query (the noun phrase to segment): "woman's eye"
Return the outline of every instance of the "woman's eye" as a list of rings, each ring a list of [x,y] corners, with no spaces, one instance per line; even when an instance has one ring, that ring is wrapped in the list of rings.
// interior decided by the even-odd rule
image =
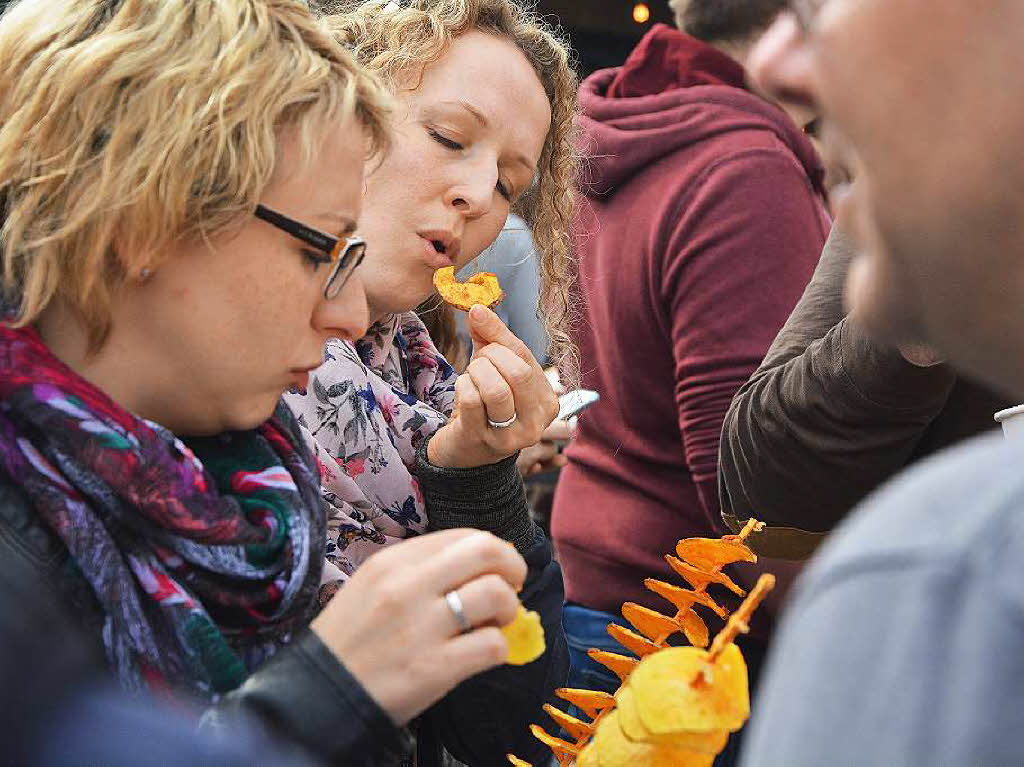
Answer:
[[[448,149],[454,151],[461,151],[465,148],[463,145],[453,140],[446,137],[435,130],[431,129],[427,129],[433,139],[438,143]]]
[[[328,263],[330,259],[324,253],[312,250],[303,249],[301,252],[303,256],[306,260],[314,265],[314,270],[323,264]]]

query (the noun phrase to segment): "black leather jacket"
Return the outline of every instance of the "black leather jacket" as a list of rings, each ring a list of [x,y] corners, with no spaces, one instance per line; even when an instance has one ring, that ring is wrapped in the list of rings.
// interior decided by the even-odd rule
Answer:
[[[549,647],[544,657],[525,667],[503,666],[465,681],[406,729],[398,728],[311,630],[296,638],[203,717],[204,729],[227,732],[243,720],[249,728],[255,720],[274,737],[295,744],[324,763],[355,766],[409,764],[415,747],[417,767],[440,767],[444,750],[470,767],[507,765],[505,754],[511,752],[537,764],[550,756],[528,732],[529,723],[542,720],[541,706],[566,679],[569,658],[560,620],[564,587],[549,541],[529,518],[524,491],[512,457],[495,465],[465,470],[441,470],[426,462],[426,443],[418,455],[418,475],[433,529],[470,526],[488,530],[513,543],[528,562],[529,572],[521,597],[525,606],[540,613]],[[36,514],[29,502],[7,478],[0,479],[0,558],[20,558],[47,582],[67,560],[67,551]]]

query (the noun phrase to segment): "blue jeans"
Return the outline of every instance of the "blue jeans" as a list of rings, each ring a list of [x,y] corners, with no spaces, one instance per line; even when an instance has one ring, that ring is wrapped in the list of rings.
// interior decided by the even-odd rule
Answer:
[[[613,622],[630,627],[622,616],[588,608],[572,603],[566,603],[563,609],[563,627],[567,638],[570,660],[567,687],[602,691],[613,693],[620,687],[620,680],[610,671],[587,656],[587,649],[595,648],[626,655],[632,655],[607,634],[607,626]],[[765,651],[763,643],[748,637],[739,637],[736,642],[743,653],[748,669],[751,697],[753,701]],[[714,767],[731,767],[737,763],[742,737],[742,730],[731,736],[725,748],[715,760]],[[571,715],[587,719],[572,706],[568,711]]]

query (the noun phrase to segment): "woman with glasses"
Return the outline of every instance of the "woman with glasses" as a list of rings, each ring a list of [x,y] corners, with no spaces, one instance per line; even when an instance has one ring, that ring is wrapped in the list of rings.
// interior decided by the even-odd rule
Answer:
[[[388,97],[322,27],[302,0],[20,0],[0,20],[0,219],[4,319],[0,334],[0,556],[26,560],[96,643],[123,689],[217,706],[207,716],[218,727],[239,714],[257,717],[322,760],[349,765],[398,764],[411,748],[407,726],[466,678],[502,663],[508,648],[497,627],[511,621],[528,568],[521,555],[494,534],[451,529],[394,546],[363,567],[318,615],[318,589],[338,576],[324,562],[326,526],[317,465],[281,395],[320,365],[326,338],[359,339],[367,328],[366,294],[360,275],[364,246],[354,234],[361,219],[364,161],[387,148]]]

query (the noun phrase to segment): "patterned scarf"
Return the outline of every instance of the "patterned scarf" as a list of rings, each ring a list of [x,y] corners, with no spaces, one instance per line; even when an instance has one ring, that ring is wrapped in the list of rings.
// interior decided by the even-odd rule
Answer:
[[[414,313],[403,313],[375,325],[355,345],[337,339],[327,343],[325,364],[312,373],[306,394],[286,393],[285,399],[314,440],[325,497],[329,503],[327,558],[336,567],[324,580],[342,581],[373,553],[383,547],[425,530],[427,522],[423,498],[413,472],[416,452],[422,441],[446,423],[454,405],[456,373],[434,346],[425,327]]]
[[[69,551],[74,579],[85,579],[102,613],[104,646],[121,684],[132,692],[144,687],[187,692],[207,701],[235,687],[309,619],[323,568],[322,542],[326,533],[315,468],[288,408],[280,403],[273,417],[256,430],[193,440],[187,446],[161,426],[135,417],[56,359],[34,330],[0,327],[0,465],[5,481],[16,484]]]

